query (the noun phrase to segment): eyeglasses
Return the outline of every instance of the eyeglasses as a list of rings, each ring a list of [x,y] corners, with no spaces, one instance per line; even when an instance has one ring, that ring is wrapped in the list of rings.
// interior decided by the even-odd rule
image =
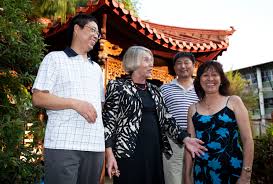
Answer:
[[[95,28],[87,25],[83,26],[89,28],[90,32],[88,33],[92,34],[96,34],[99,40],[101,38],[101,34],[95,29],[97,28]]]

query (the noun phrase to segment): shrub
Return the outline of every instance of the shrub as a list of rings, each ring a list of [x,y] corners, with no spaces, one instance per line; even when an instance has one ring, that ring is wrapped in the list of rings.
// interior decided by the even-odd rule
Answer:
[[[273,179],[273,174],[272,176],[273,170],[273,125],[271,125],[267,130],[267,134],[263,135],[257,139],[255,139],[255,149],[253,166],[252,181],[253,184],[259,184],[272,183]]]
[[[33,21],[32,12],[32,1],[28,0],[1,0],[0,3],[0,88],[0,183],[10,184],[25,183],[33,183],[40,180],[43,172],[41,162],[41,154],[39,154],[37,148],[41,143],[44,129],[43,124],[37,117],[38,111],[32,107],[30,90],[34,77],[32,74],[37,71],[37,67],[43,56],[43,52],[45,47],[41,33],[41,26]],[[28,140],[34,140],[31,142],[25,142]]]
[[[231,71],[226,73],[227,77],[228,78],[230,82],[230,86],[231,94],[240,96],[241,98],[248,110],[250,115],[251,115],[251,113],[257,106],[258,97],[257,96],[252,89],[248,87],[248,81],[242,77],[242,75],[238,72],[233,72]]]

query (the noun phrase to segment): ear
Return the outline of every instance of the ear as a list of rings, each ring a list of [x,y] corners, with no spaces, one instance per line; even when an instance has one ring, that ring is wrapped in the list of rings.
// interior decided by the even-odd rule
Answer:
[[[75,24],[74,27],[74,33],[77,33],[79,31],[80,27],[78,24]]]

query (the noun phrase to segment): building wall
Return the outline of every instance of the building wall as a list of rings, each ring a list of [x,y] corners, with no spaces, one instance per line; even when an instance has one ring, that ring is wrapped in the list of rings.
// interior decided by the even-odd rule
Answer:
[[[249,81],[249,86],[257,95],[258,97],[259,93],[257,75],[257,68],[260,69],[261,73],[262,88],[261,92],[262,92],[265,114],[265,119],[270,120],[268,119],[272,119],[271,114],[273,110],[273,61],[271,62],[251,67],[238,70],[243,76],[243,77]],[[261,116],[261,110],[258,103],[257,109],[255,110],[254,111],[252,115],[252,119],[262,119]]]

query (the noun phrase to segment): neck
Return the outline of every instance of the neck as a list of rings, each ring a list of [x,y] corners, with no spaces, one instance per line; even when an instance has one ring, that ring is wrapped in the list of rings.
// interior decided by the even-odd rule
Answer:
[[[213,104],[214,103],[218,103],[219,100],[222,96],[218,93],[214,93],[216,94],[206,94],[203,99],[206,103]]]
[[[137,74],[133,72],[132,76],[131,77],[134,83],[143,84],[147,83],[146,82],[146,78]]]
[[[87,59],[87,52],[83,50],[80,46],[77,46],[77,44],[73,42],[72,41],[71,48],[72,49],[78,54],[81,55],[86,59]]]
[[[178,77],[177,80],[180,85],[187,89],[188,88],[192,86],[193,84],[193,80],[190,76],[190,78],[184,78]]]
[[[220,109],[219,108],[221,105],[223,101],[222,98],[226,98],[218,93],[215,94],[206,94],[204,98],[201,101],[206,107],[209,114],[214,113],[215,113],[216,109]]]

